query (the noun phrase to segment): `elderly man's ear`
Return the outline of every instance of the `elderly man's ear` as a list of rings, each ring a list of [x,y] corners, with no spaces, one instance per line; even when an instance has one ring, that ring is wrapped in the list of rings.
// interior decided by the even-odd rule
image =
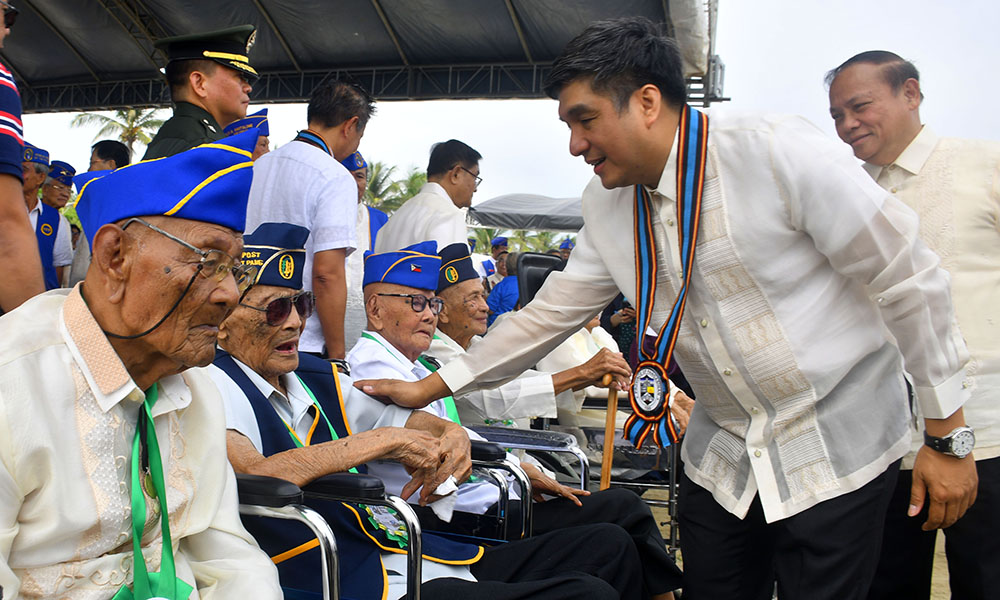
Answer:
[[[441,311],[438,315],[438,324],[446,323],[445,324],[450,322],[448,314],[448,305],[446,302]]]
[[[102,288],[102,294],[108,303],[119,303],[125,295],[125,284],[135,256],[129,254],[129,247],[134,248],[123,229],[118,224],[106,224],[96,232],[92,247],[92,263],[88,270],[87,287],[89,292],[95,285]],[[97,281],[90,281],[92,272],[98,275]],[[91,293],[98,292],[94,289]]]
[[[367,316],[369,329],[375,331],[381,331],[383,328],[383,319],[381,313],[381,304],[377,295],[373,294],[368,297],[366,304],[366,314]]]

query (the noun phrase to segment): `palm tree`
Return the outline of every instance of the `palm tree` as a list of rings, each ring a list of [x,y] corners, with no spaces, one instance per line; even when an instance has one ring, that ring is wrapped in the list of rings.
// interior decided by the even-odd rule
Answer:
[[[393,187],[381,201],[376,207],[390,215],[396,210],[407,200],[417,194],[422,186],[427,182],[426,174],[414,167],[410,170],[405,179],[397,180],[393,182]]]
[[[550,231],[517,230],[510,236],[509,247],[510,251],[525,252],[537,252],[544,253],[555,247],[555,233]]]
[[[504,230],[500,229],[475,227],[472,231],[471,237],[476,237],[476,252],[487,255],[491,255],[491,241],[495,238],[501,235]]]
[[[396,170],[396,166],[389,166],[380,161],[374,161],[368,163],[368,181],[366,191],[363,199],[366,204],[375,207],[379,207],[383,201],[384,198],[396,189],[396,184],[391,178],[393,174]]]
[[[95,141],[101,138],[114,135],[132,151],[135,141],[146,145],[151,141],[151,137],[163,124],[164,120],[157,117],[157,109],[143,109],[129,108],[115,111],[113,117],[98,113],[82,113],[74,117],[70,125],[74,127],[101,126],[94,138]]]

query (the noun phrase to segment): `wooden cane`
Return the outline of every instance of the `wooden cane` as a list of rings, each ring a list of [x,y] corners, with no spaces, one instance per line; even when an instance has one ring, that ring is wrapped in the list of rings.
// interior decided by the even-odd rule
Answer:
[[[602,380],[602,385],[609,386],[604,438],[600,484],[600,490],[609,489],[614,445],[615,425],[618,401],[618,390],[613,387],[613,376],[609,373],[604,376]]]

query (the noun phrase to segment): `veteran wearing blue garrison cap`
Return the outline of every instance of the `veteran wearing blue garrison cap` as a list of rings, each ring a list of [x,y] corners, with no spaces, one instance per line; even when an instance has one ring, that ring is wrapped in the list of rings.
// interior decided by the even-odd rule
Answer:
[[[50,170],[41,189],[41,199],[43,203],[57,209],[65,207],[71,195],[73,187],[73,178],[76,172],[71,165],[63,161],[53,160],[50,164]]]
[[[42,265],[42,270],[46,291],[58,288],[63,280],[65,268],[72,263],[73,255],[70,226],[66,219],[60,214],[57,207],[40,201],[39,192],[43,187],[50,170],[49,152],[25,142],[23,153],[22,173],[23,177],[23,197],[28,212],[29,222],[35,234]]]
[[[165,74],[174,107],[173,116],[165,122],[148,146],[143,160],[170,156],[199,145],[226,137],[224,127],[246,116],[252,83],[258,78],[258,73],[250,64],[248,55],[256,39],[256,28],[252,25],[242,25],[225,29],[161,39],[153,44],[168,56]]]
[[[250,154],[257,137],[250,132],[168,158],[76,177],[80,193],[77,211],[93,252],[85,280],[72,289],[55,290],[33,298],[0,320],[0,388],[7,390],[0,403],[0,498],[1,537],[7,550],[0,557],[0,584],[6,597],[206,598],[207,585],[215,598],[281,598],[275,568],[240,524],[235,479],[226,458],[224,410],[216,386],[201,368],[213,361],[220,324],[238,304],[241,291],[252,279],[239,260],[251,172]],[[149,522],[155,531],[136,540],[132,532],[146,530]],[[69,579],[54,576],[69,569],[77,575]]]
[[[568,260],[569,257],[572,251],[575,246],[575,242],[569,238],[567,238],[561,243],[559,247],[560,251],[560,257],[564,260]]]
[[[235,121],[224,128],[224,135],[231,136],[255,128],[259,135],[256,148],[251,155],[254,161],[270,151],[269,144],[269,138],[268,109],[263,109],[242,119]]]

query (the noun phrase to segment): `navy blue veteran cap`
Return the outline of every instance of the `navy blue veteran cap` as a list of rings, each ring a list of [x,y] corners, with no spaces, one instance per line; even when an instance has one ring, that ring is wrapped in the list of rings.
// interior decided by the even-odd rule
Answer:
[[[250,267],[257,267],[257,273],[253,285],[268,285],[291,288],[297,291],[303,287],[303,268],[305,261],[305,243],[309,235],[309,230],[301,226],[283,223],[263,223],[251,234],[244,236],[244,247],[241,260],[244,265]]]
[[[435,241],[417,243],[401,250],[376,254],[369,251],[364,254],[364,286],[374,283],[391,283],[424,290],[436,290],[441,260],[437,255],[437,245]]]
[[[169,157],[139,162],[111,171],[96,171],[77,175],[74,179],[79,191],[76,211],[89,243],[93,245],[93,236],[101,226],[131,217],[162,215],[216,224],[242,232],[245,226],[248,199],[252,176],[251,152],[257,143],[257,131],[248,131],[241,134],[199,146]]]
[[[368,166],[361,153],[356,151],[340,162],[344,167],[353,172],[359,170]]]
[[[236,121],[225,127],[223,131],[225,135],[229,136],[244,132],[252,128],[256,128],[259,135],[269,137],[269,129],[267,115],[268,109],[265,108],[242,119]]]
[[[51,162],[51,168],[49,173],[49,177],[58,182],[71,187],[73,186],[73,177],[76,172],[74,168],[66,162],[56,160]]]
[[[27,142],[24,142],[23,155],[23,162],[33,162],[47,166],[49,165],[49,155],[48,151],[37,147]]]
[[[472,279],[479,279],[479,275],[476,271],[470,256],[468,244],[456,243],[447,246],[439,252],[441,263],[436,291],[440,294],[445,289],[460,282]]]
[[[258,73],[249,63],[248,54],[256,38],[256,26],[248,24],[219,30],[160,39],[154,43],[155,47],[166,52],[169,62],[194,59],[211,60],[237,71],[253,80],[258,78]]]

